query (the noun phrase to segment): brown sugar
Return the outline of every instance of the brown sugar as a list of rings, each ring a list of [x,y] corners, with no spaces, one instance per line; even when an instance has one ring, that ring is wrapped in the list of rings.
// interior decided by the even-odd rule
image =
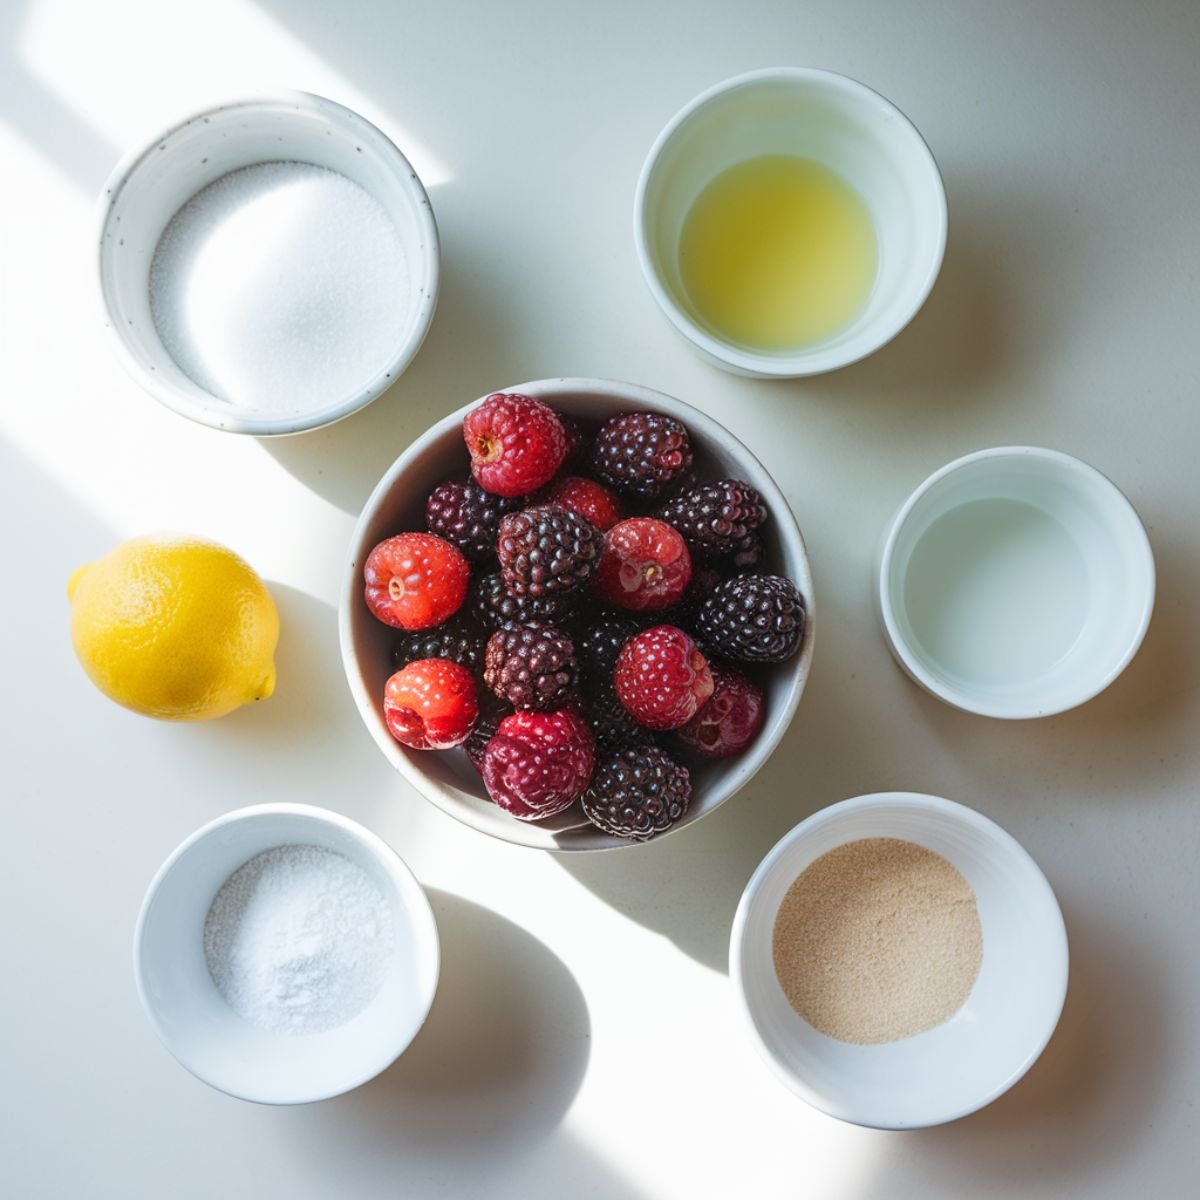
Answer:
[[[982,932],[973,891],[958,870],[943,857],[917,844],[893,838],[866,838],[839,846],[814,861],[797,877],[783,899],[773,929],[773,961],[779,981],[794,1010],[816,1029],[842,1042],[876,1045],[915,1035],[948,1021],[964,1004],[978,976],[982,959]]]

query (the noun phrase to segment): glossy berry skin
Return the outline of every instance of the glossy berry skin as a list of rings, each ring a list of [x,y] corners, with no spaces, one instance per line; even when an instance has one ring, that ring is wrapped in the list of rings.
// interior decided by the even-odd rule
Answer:
[[[565,633],[550,625],[538,622],[509,624],[491,635],[486,647],[484,681],[498,699],[521,711],[536,710],[547,711],[569,706],[578,687],[579,672],[572,639]]]
[[[693,454],[687,429],[672,417],[654,413],[621,413],[604,424],[597,435],[592,452],[592,469],[598,478],[621,493],[652,501],[687,476],[692,467]]]
[[[765,702],[763,692],[742,674],[728,667],[713,664],[711,668],[714,684],[713,694],[690,721],[676,731],[676,735],[689,750],[706,758],[721,759],[739,755],[752,743],[762,728],[765,718]]]
[[[547,484],[559,470],[568,452],[568,436],[558,415],[543,401],[515,393],[496,393],[488,397],[464,417],[463,434],[470,455],[474,478],[482,488],[497,495],[510,498],[525,495]]]
[[[690,636],[675,626],[659,625],[638,634],[624,645],[618,658],[614,678],[615,690],[620,701],[641,725],[656,730],[674,729],[686,724],[713,693],[713,678],[708,664]]]
[[[425,518],[428,529],[457,547],[472,562],[484,561],[493,557],[500,518],[515,506],[515,501],[491,494],[480,487],[473,478],[462,481],[446,481],[436,487],[426,501]]]
[[[731,558],[753,545],[749,538],[766,521],[767,511],[760,494],[746,483],[732,478],[694,487],[672,498],[658,513],[659,518],[676,528],[683,536],[693,551],[702,556],[718,558]]]
[[[484,639],[472,626],[455,617],[448,622],[432,630],[405,635],[394,646],[391,653],[392,664],[397,670],[414,661],[427,658],[445,658],[477,672],[483,664]]]
[[[574,512],[555,505],[541,505],[508,514],[500,522],[497,550],[504,586],[509,595],[526,597],[564,596],[584,589],[596,568],[603,546],[603,536],[597,528]]]
[[[662,611],[678,603],[686,592],[692,576],[691,556],[684,538],[668,524],[652,518],[630,518],[617,524],[605,534],[604,549],[595,575],[593,590],[596,597],[607,604],[634,611]]]
[[[513,621],[541,621],[560,626],[570,619],[576,608],[579,595],[575,593],[534,596],[513,596],[508,593],[500,573],[479,575],[472,584],[470,606],[473,615],[487,630],[496,630]]]
[[[465,753],[477,772],[482,773],[483,760],[489,743],[495,735],[502,720],[509,714],[507,710],[499,710],[488,712],[482,711],[471,732],[462,744]]]
[[[459,550],[438,536],[426,533],[404,533],[379,542],[368,556],[364,569],[366,603],[374,615],[386,624],[409,631],[416,631],[434,627],[449,619],[461,606],[466,595],[470,570],[467,560]]]
[[[447,749],[461,744],[471,732],[479,713],[475,679],[467,668],[445,659],[423,659],[409,664],[391,676],[385,685],[384,714],[389,731],[397,741],[413,749]]]
[[[634,617],[615,615],[602,617],[584,626],[574,640],[582,677],[588,689],[601,684],[611,690],[613,676],[619,654],[626,641],[640,632],[646,626]]]
[[[590,729],[578,714],[568,709],[549,713],[516,713],[504,718],[485,750],[482,773],[488,793],[497,805],[519,819],[529,821],[545,819],[562,811],[578,799],[590,781],[594,764],[594,740]]]
[[[657,746],[643,743],[613,748],[599,757],[592,781],[582,798],[583,812],[595,826],[617,837],[646,841],[670,828],[687,813],[692,793],[689,771]]]
[[[806,622],[806,606],[802,595],[790,580],[776,575],[746,575],[728,579],[717,585],[700,606],[697,618],[697,631],[704,643],[722,656],[746,663],[780,663],[792,657],[801,648]]]
[[[577,513],[604,533],[621,520],[622,510],[620,501],[613,491],[596,481],[569,474],[553,482],[544,494],[544,502],[558,505]]]

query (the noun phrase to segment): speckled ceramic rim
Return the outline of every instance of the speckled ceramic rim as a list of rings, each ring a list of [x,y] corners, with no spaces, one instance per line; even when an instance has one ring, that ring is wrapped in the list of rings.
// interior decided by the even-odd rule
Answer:
[[[217,430],[255,436],[281,436],[309,431],[340,421],[365,407],[391,386],[408,367],[422,346],[436,310],[440,283],[440,256],[437,226],[427,192],[407,158],[383,132],[359,114],[334,101],[307,92],[282,90],[206,107],[178,121],[126,155],[115,165],[98,197],[96,206],[97,288],[101,315],[125,370],[153,397],[179,415]],[[243,415],[214,398],[211,408],[184,395],[147,369],[130,349],[120,322],[114,319],[109,300],[103,251],[113,205],[143,160],[177,132],[216,113],[236,109],[252,110],[260,107],[289,108],[315,114],[348,131],[365,144],[370,144],[384,161],[390,163],[397,182],[414,199],[413,209],[425,250],[428,287],[414,302],[417,312],[408,340],[398,345],[390,360],[382,364],[365,386],[313,412],[289,417]]]

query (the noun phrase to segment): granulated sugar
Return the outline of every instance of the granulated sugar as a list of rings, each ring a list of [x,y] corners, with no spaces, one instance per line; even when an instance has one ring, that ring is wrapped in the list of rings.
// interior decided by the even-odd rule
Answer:
[[[912,1036],[948,1021],[963,1006],[978,976],[982,959],[982,934],[974,893],[960,872],[943,857],[919,845],[893,838],[868,838],[841,845],[815,860],[792,884],[778,911],[772,936],[775,971],[793,1009],[816,1029],[843,1042],[877,1044]]]
[[[391,910],[380,888],[360,867],[336,852],[310,845],[285,845],[260,853],[237,869],[220,888],[208,912],[203,933],[205,959],[217,989],[235,1012],[264,1029],[299,1034],[316,1033],[342,1025],[363,1010],[379,991],[394,953],[395,939]]]
[[[336,172],[301,162],[270,162],[233,171],[204,188],[177,212],[163,232],[152,261],[149,279],[152,318],[164,346],[181,370],[205,390],[243,410],[275,415],[311,412],[358,392],[385,366],[404,338],[410,306],[408,266],[398,232],[381,205],[360,186]]]

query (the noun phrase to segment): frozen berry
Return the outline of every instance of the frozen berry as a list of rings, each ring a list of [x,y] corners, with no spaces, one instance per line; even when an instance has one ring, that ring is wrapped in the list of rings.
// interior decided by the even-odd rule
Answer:
[[[735,479],[725,479],[718,482],[691,488],[668,501],[658,514],[659,518],[679,531],[694,551],[705,556],[722,558],[731,557],[746,547],[742,544],[766,519],[767,511],[759,493],[747,484]]]
[[[543,505],[508,514],[501,520],[497,548],[504,585],[510,595],[535,597],[564,595],[584,588],[595,570],[603,544],[603,536],[595,526],[574,512],[555,505]]]
[[[806,609],[803,597],[791,581],[777,575],[746,575],[725,580],[712,591],[700,607],[697,619],[697,631],[704,644],[724,656],[746,663],[780,663],[793,656],[801,648],[806,622]]]
[[[618,697],[639,723],[649,728],[664,730],[677,728],[691,719],[713,692],[713,679],[708,663],[688,634],[674,626],[660,625],[644,631],[628,641],[620,652],[614,676],[614,684]]]
[[[736,756],[747,748],[762,728],[765,718],[765,703],[762,691],[739,672],[719,665],[711,667],[714,684],[713,694],[692,719],[675,732],[685,746],[704,757],[717,759]]]
[[[441,658],[448,659],[476,672],[482,668],[484,641],[483,637],[470,626],[459,619],[453,619],[443,625],[431,630],[406,635],[394,645],[391,656],[393,665],[398,669],[420,659],[429,658]]]
[[[610,686],[619,654],[626,641],[641,631],[644,625],[633,617],[614,616],[604,617],[586,624],[575,640],[577,657],[585,684],[601,683]]]
[[[688,811],[691,795],[691,782],[687,768],[675,762],[666,752],[654,745],[644,743],[611,749],[600,757],[591,783],[582,797],[582,807],[589,820],[602,830],[618,837],[644,841],[670,828]]]
[[[447,481],[437,486],[427,499],[425,511],[426,524],[429,530],[453,544],[472,562],[484,561],[494,554],[499,522],[502,515],[515,507],[515,501],[487,492],[473,479],[462,481]]]
[[[484,681],[496,696],[519,710],[551,710],[567,706],[577,688],[579,673],[572,640],[567,634],[550,625],[538,622],[509,624],[491,635],[486,648]]]
[[[621,414],[608,421],[597,434],[592,457],[593,470],[599,479],[622,493],[648,500],[656,499],[670,486],[685,476],[692,466],[693,454],[687,431],[681,423],[670,417],[654,413],[634,412]]]
[[[590,780],[594,763],[594,739],[584,720],[576,712],[562,710],[549,713],[521,712],[508,716],[501,722],[484,755],[482,775],[490,796],[497,805],[519,819],[530,821],[553,816],[568,807],[581,795]]]
[[[463,422],[464,438],[471,457],[473,475],[483,489],[504,497],[522,496],[541,487],[550,481],[562,465],[568,450],[567,434],[557,414],[545,402],[519,394],[496,393],[488,397],[468,413]]]
[[[430,658],[413,662],[391,676],[385,685],[384,714],[389,731],[398,742],[415,749],[447,749],[462,743],[470,733],[478,715],[478,703],[475,679],[467,668],[445,659]]]
[[[544,502],[558,505],[576,513],[604,532],[621,520],[622,513],[620,501],[612,491],[596,481],[573,475],[566,475],[553,482],[543,495]]]
[[[475,617],[486,629],[495,630],[512,621],[544,621],[550,624],[561,625],[571,617],[579,597],[573,593],[537,596],[511,596],[505,587],[499,572],[488,575],[479,575],[472,585],[471,609]]]
[[[667,523],[651,518],[630,518],[617,524],[605,535],[603,552],[595,574],[594,594],[602,601],[615,606],[637,611],[661,611],[679,602],[686,591],[692,575],[691,557],[683,537]]]
[[[364,570],[366,603],[374,615],[387,624],[410,631],[422,630],[442,624],[459,609],[466,595],[470,569],[462,553],[442,538],[429,533],[404,533],[384,540],[374,547],[367,559]]]

